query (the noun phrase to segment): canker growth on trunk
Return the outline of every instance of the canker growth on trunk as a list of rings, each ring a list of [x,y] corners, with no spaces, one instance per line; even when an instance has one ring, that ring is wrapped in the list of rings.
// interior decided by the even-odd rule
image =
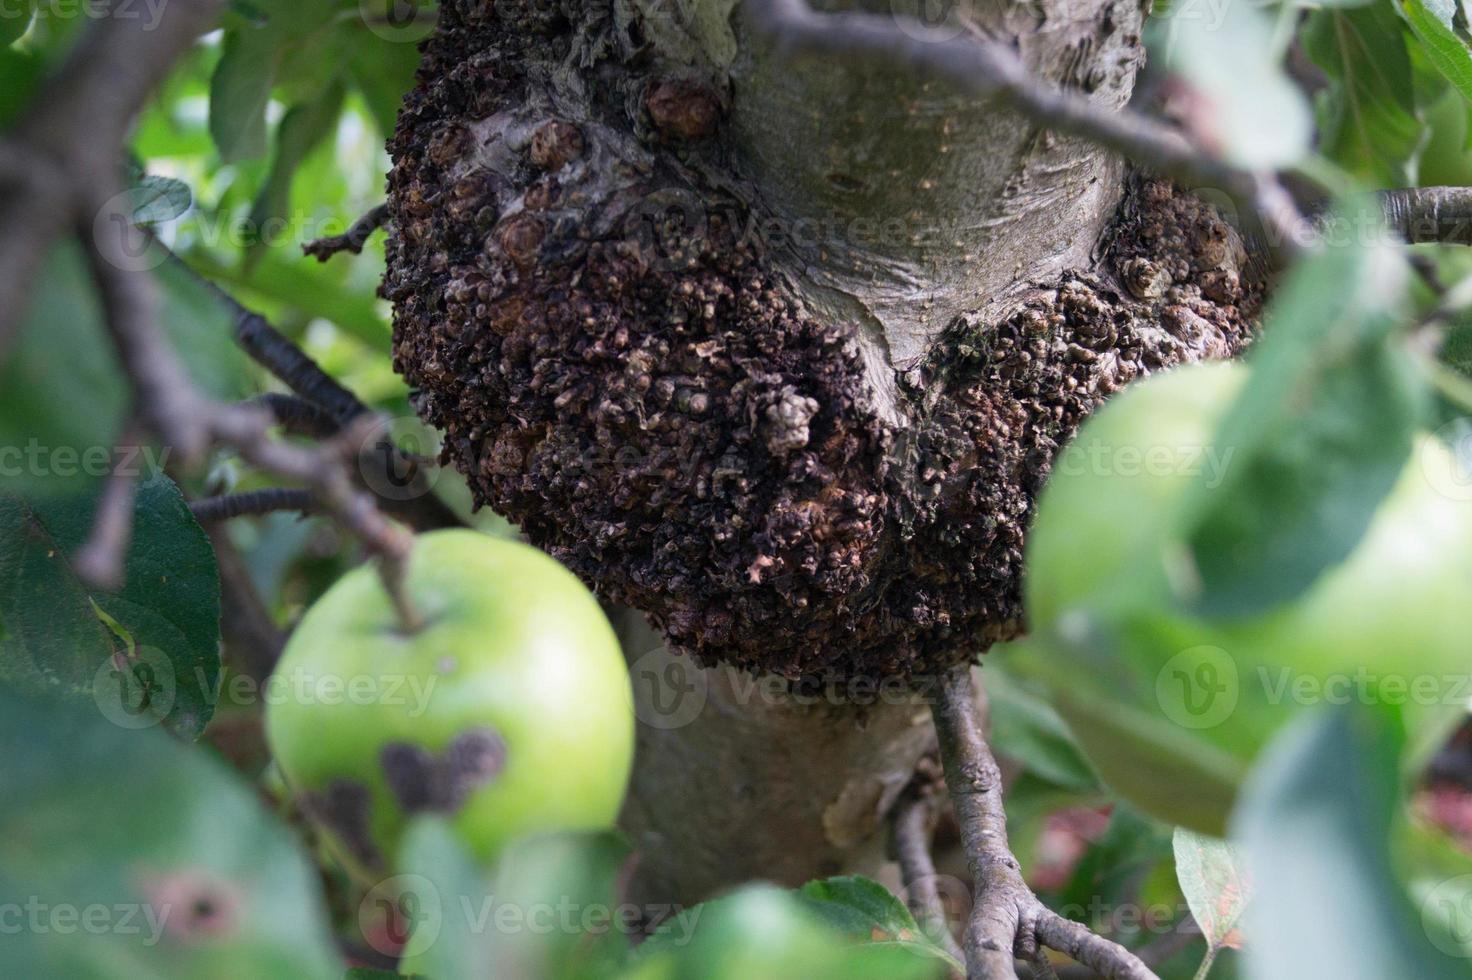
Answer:
[[[881,226],[862,242],[853,220],[828,229],[771,209],[744,148],[724,131],[741,96],[739,57],[724,74],[700,57],[677,68],[655,50],[636,6],[449,3],[394,136],[387,296],[395,305],[395,356],[424,418],[445,432],[445,455],[467,475],[478,501],[495,507],[607,598],[646,611],[672,644],[703,659],[789,675],[886,675],[944,668],[1020,631],[1021,545],[1035,494],[1059,446],[1104,396],[1135,377],[1183,360],[1231,355],[1243,344],[1260,296],[1235,233],[1207,207],[1158,180],[1133,180],[1087,266],[1014,281],[997,295],[978,294],[943,323],[915,325],[849,282],[846,302],[795,256],[814,244],[799,232],[831,237],[836,268],[863,247],[877,254],[914,229]],[[913,262],[949,268],[957,260],[926,243]]]

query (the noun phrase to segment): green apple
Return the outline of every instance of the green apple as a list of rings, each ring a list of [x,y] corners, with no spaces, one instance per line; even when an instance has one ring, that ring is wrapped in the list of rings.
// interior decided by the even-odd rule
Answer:
[[[406,591],[423,625],[406,633],[374,569],[364,566],[345,575],[306,612],[266,689],[266,735],[277,764],[303,809],[322,827],[329,849],[361,880],[370,881],[391,869],[401,833],[413,813],[435,812],[446,816],[479,861],[491,862],[507,841],[530,831],[607,828],[616,818],[630,771],[635,731],[631,689],[618,641],[594,597],[563,566],[531,547],[459,529],[418,536],[406,574]]]
[[[1044,683],[1092,762],[1112,788],[1148,812],[1199,831],[1221,834],[1240,780],[1268,739],[1297,713],[1319,705],[1357,701],[1401,704],[1419,753],[1433,747],[1448,724],[1466,712],[1472,656],[1472,508],[1458,494],[1454,459],[1438,441],[1419,437],[1406,469],[1353,552],[1292,602],[1247,619],[1209,620],[1193,616],[1179,599],[1191,586],[1189,552],[1177,534],[1179,510],[1193,488],[1217,484],[1233,462],[1233,448],[1212,444],[1219,422],[1247,377],[1247,367],[1223,363],[1180,367],[1132,386],[1097,413],[1059,457],[1041,497],[1027,547],[1024,586],[1031,635],[1007,654],[1009,666]]]

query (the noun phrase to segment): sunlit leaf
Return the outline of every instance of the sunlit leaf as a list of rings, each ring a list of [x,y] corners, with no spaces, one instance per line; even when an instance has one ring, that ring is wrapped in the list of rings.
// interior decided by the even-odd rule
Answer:
[[[1356,9],[1317,11],[1309,15],[1301,35],[1304,51],[1328,76],[1332,84],[1319,95],[1320,150],[1340,165],[1390,188],[1414,183],[1409,172],[1422,139],[1423,127],[1417,118],[1410,59],[1406,47],[1402,23],[1388,4],[1377,3]]]
[[[1249,897],[1250,887],[1236,847],[1227,841],[1195,833],[1184,828],[1175,828],[1173,845],[1178,880],[1195,919],[1210,946],[1240,948],[1243,942],[1238,926]]]

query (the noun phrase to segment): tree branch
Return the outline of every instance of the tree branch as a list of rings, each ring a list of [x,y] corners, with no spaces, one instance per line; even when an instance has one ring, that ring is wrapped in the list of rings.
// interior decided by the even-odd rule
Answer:
[[[1111,980],[1158,980],[1153,973],[1128,950],[1045,908],[1027,886],[1008,845],[1000,769],[983,736],[977,716],[969,666],[961,666],[942,679],[939,697],[932,707],[944,769],[963,844],[975,882],[975,896],[964,943],[969,980],[1011,980],[1017,976],[1014,959],[1034,960],[1039,944],[1064,952]]]
[[[1472,188],[1456,187],[1425,187],[1380,191],[1379,195],[1387,225],[1407,242],[1472,245]]]
[[[259,407],[271,413],[279,425],[288,433],[318,439],[328,438],[340,431],[341,426],[328,412],[319,406],[298,396],[273,392],[260,395],[250,400],[248,404]]]
[[[120,458],[107,478],[96,511],[88,538],[73,558],[73,568],[81,580],[94,587],[113,591],[123,584],[126,555],[130,543],[138,474],[130,467],[124,467]],[[128,420],[116,442],[117,448],[130,448],[139,441],[138,427],[134,421]]]
[[[314,497],[310,491],[298,489],[273,487],[259,490],[210,497],[192,501],[189,506],[195,518],[201,523],[218,522],[245,516],[258,516],[281,511],[296,511],[304,515],[316,512],[318,508]]]
[[[377,206],[363,215],[342,235],[324,237],[301,246],[304,254],[314,257],[320,262],[325,262],[337,253],[345,251],[358,255],[373,232],[385,224],[388,216],[387,203]]]
[[[268,434],[275,421],[270,413],[253,406],[216,404],[199,393],[154,319],[156,285],[150,273],[132,268],[119,245],[128,219],[119,210],[113,184],[105,181],[95,186],[97,213],[109,219],[102,226],[117,229],[119,234],[93,234],[87,242],[92,271],[103,300],[104,319],[132,385],[140,419],[175,447],[186,465],[197,460],[211,446],[226,446],[266,473],[305,486],[321,508],[362,541],[378,558],[381,577],[406,629],[415,629],[420,622],[402,586],[413,536],[380,513],[374,496],[358,486],[352,475],[357,466],[359,450],[377,424],[369,413],[360,413],[333,438],[309,449],[273,440]]]
[[[218,0],[169,0],[155,24],[139,17],[116,16],[121,0],[111,0],[104,16],[92,20],[54,77],[43,87],[9,134],[10,145],[0,157],[20,165],[19,174],[7,172],[10,189],[0,195],[0,356],[4,353],[28,304],[29,292],[54,241],[76,222],[92,220],[78,191],[98,179],[111,180],[121,162],[121,144],[134,117],[177,59],[210,27],[223,6]]]
[[[899,864],[909,906],[922,930],[939,944],[959,962],[964,962],[964,953],[951,933],[937,881],[937,874],[931,854],[931,844],[935,814],[935,800],[920,787],[912,787],[899,801],[892,812],[890,849],[891,855]]]
[[[1127,109],[1114,111],[1101,108],[1085,96],[1050,86],[1034,77],[1012,46],[972,35],[954,37],[915,21],[901,28],[893,16],[849,11],[817,14],[805,0],[746,0],[745,7],[753,27],[787,53],[844,56],[861,53],[883,58],[922,74],[944,79],[962,91],[1001,99],[1039,126],[1088,139],[1154,171],[1188,183],[1204,183],[1220,188],[1260,217],[1280,250],[1291,253],[1311,240],[1312,230],[1273,176],[1243,171],[1210,154],[1173,126]]]

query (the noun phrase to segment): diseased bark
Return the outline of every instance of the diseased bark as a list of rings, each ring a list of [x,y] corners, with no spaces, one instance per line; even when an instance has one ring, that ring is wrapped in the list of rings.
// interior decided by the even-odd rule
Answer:
[[[1091,146],[1039,130],[1003,106],[956,95],[869,60],[791,62],[751,33],[732,0],[615,0],[603,3],[447,3],[391,146],[387,296],[395,303],[395,360],[480,501],[492,504],[610,600],[642,609],[674,648],[705,663],[836,681],[936,674],[1021,630],[1021,543],[1034,496],[1058,447],[1105,396],[1134,377],[1183,360],[1232,354],[1243,344],[1260,295],[1237,235],[1206,207],[1160,182],[1127,183],[1121,163]],[[641,727],[640,760],[626,823],[645,840],[642,876],[650,889],[689,899],[753,875],[795,882],[877,856],[872,830],[929,741],[906,710],[845,710],[788,712],[741,703],[720,671],[704,711],[683,729]],[[1115,108],[1127,99],[1139,61],[1140,8],[1123,0],[967,6],[968,29],[1013,39],[1037,73]],[[746,787],[739,815],[726,784]]]

